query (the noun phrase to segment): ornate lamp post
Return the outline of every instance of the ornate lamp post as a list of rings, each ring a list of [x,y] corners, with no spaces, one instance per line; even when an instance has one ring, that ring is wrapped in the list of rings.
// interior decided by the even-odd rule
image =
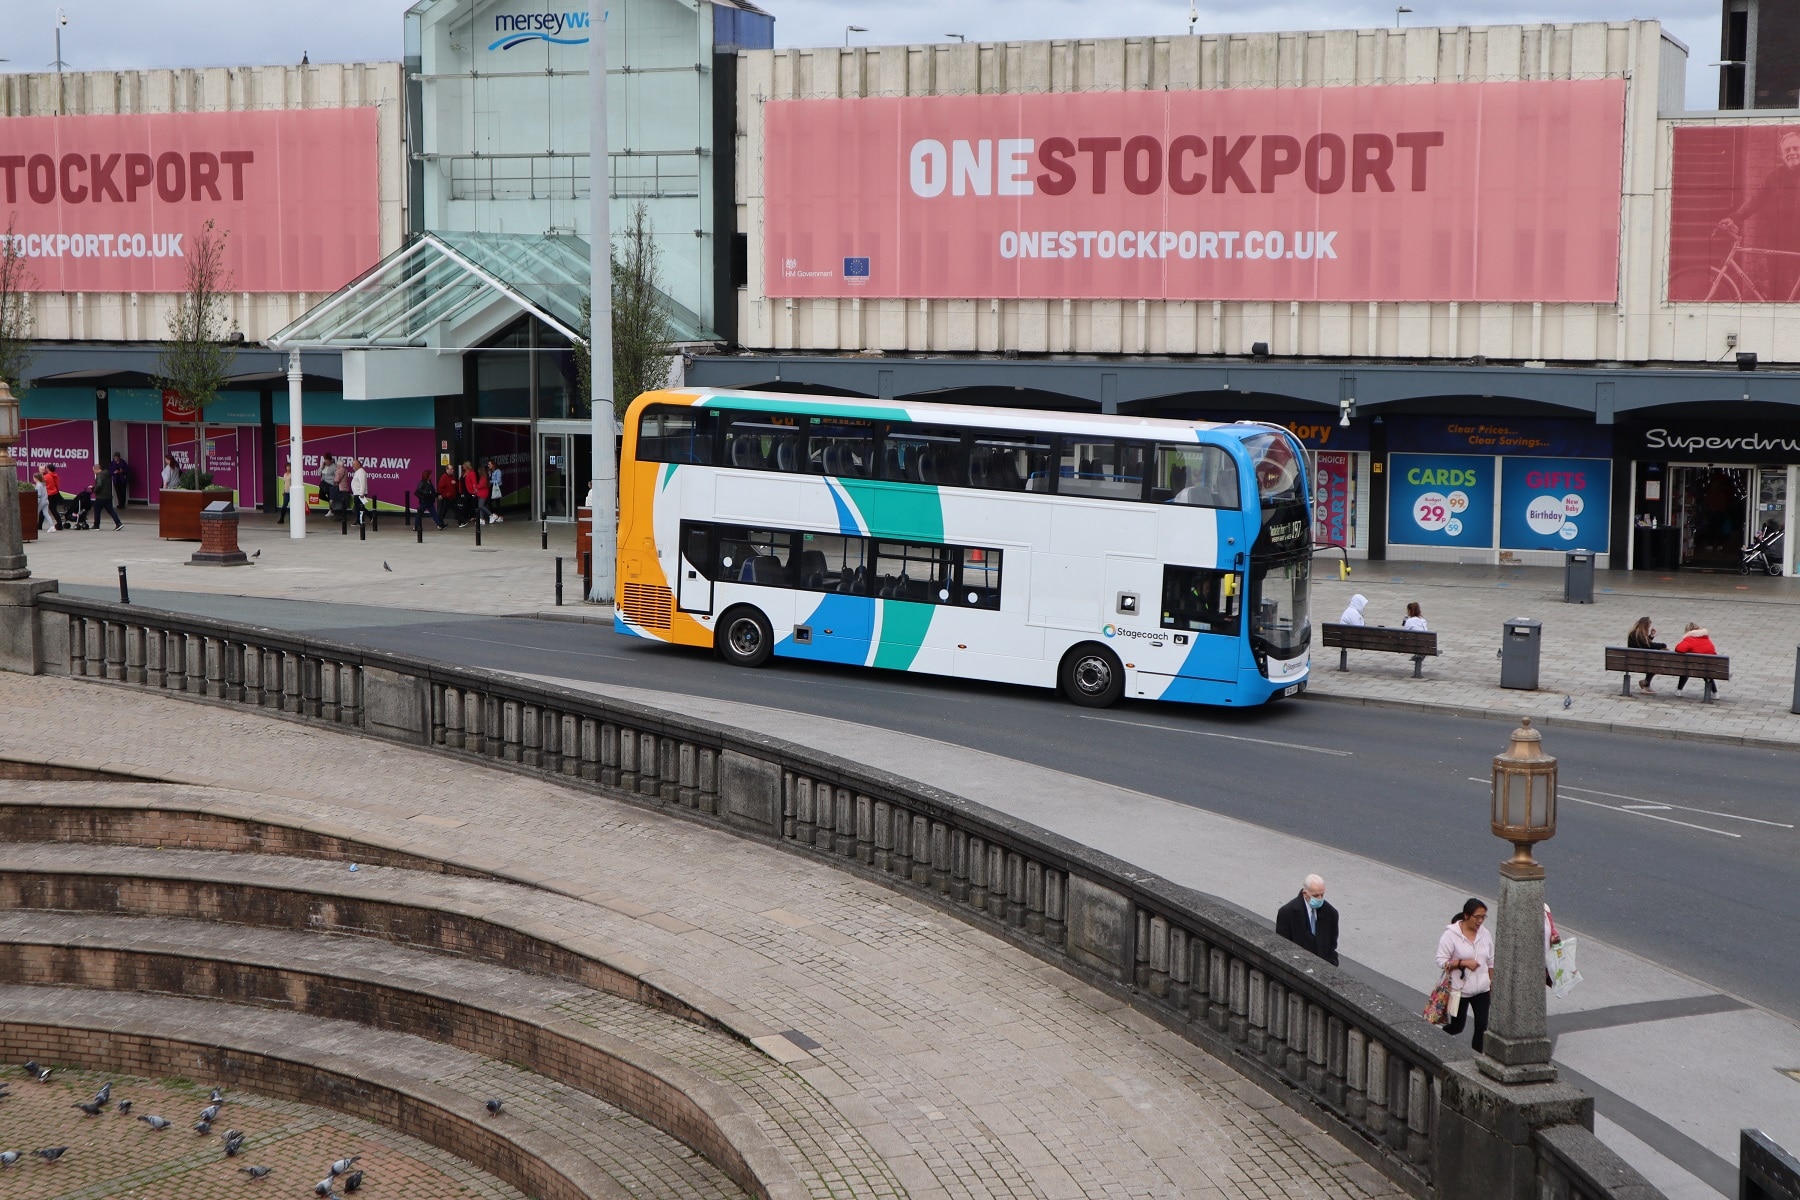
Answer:
[[[1494,835],[1512,844],[1515,853],[1500,866],[1501,890],[1495,927],[1495,975],[1489,1025],[1478,1065],[1483,1073],[1504,1083],[1546,1082],[1556,1079],[1548,1036],[1543,968],[1544,891],[1545,868],[1534,859],[1532,846],[1555,835],[1557,814],[1557,759],[1542,752],[1541,735],[1525,717],[1506,750],[1493,759],[1491,824]]]
[[[10,450],[21,439],[20,404],[5,381],[0,378],[0,477],[7,494],[0,513],[0,580],[12,581],[30,578],[23,547],[20,504],[16,495],[16,465]]]

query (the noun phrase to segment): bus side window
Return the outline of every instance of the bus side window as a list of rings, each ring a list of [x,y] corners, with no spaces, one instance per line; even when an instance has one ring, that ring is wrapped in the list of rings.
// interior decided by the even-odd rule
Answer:
[[[941,545],[881,541],[876,543],[875,564],[875,593],[879,598],[912,601],[922,603],[950,603],[948,571],[944,568],[951,549]]]
[[[1191,506],[1237,509],[1242,506],[1236,462],[1224,447],[1208,445],[1164,445],[1157,445],[1154,470],[1152,476],[1151,498],[1152,502]]]
[[[1061,441],[1061,452],[1056,489],[1059,494],[1132,501],[1142,500],[1147,447],[1143,443],[1086,440],[1066,435]]]
[[[879,475],[885,480],[945,486],[962,486],[966,481],[963,465],[961,434],[954,429],[897,423],[888,426]]]
[[[1049,491],[1053,454],[1053,438],[1049,435],[1005,432],[977,434],[970,447],[968,477],[970,486],[1005,491]]]
[[[652,406],[644,410],[640,422],[636,452],[638,461],[711,465],[714,457],[714,438],[717,414],[711,410],[695,407]]]
[[[806,469],[810,473],[852,478],[867,478],[873,476],[874,438],[875,427],[872,421],[813,417],[810,426],[810,454]]]
[[[986,548],[963,548],[959,550],[958,580],[953,588],[950,602],[959,606],[996,610],[1000,609],[1002,550]]]
[[[1173,565],[1165,567],[1161,612],[1161,627],[1170,629],[1234,635],[1238,632],[1239,597],[1235,588],[1227,588],[1225,581],[1231,573],[1221,570]]]
[[[727,416],[724,465],[741,469],[795,472],[804,468],[804,434],[791,416],[732,413]]]

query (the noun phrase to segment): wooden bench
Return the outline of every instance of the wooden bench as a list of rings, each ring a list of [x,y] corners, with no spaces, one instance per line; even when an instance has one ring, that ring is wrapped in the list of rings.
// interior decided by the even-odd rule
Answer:
[[[1711,654],[1678,653],[1673,651],[1610,646],[1605,648],[1605,671],[1622,673],[1622,696],[1632,695],[1631,678],[1633,674],[1670,676],[1695,678],[1705,681],[1729,681],[1729,657]],[[1713,703],[1713,688],[1702,686],[1702,703]]]
[[[1356,626],[1325,622],[1322,626],[1324,647],[1340,649],[1340,671],[1347,671],[1347,650],[1354,649],[1412,655],[1414,662],[1414,678],[1422,678],[1422,663],[1425,656],[1439,656],[1436,633],[1415,631],[1379,626]]]

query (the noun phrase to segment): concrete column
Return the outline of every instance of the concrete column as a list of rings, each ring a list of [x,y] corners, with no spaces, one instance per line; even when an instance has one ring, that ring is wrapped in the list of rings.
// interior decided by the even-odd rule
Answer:
[[[306,535],[305,478],[303,468],[304,426],[303,399],[303,372],[299,349],[290,349],[287,370],[289,393],[289,420],[290,432],[289,457],[289,496],[288,500],[290,539],[303,539]]]
[[[1501,892],[1494,930],[1496,964],[1488,1028],[1478,1063],[1483,1073],[1504,1083],[1546,1082],[1557,1078],[1551,1062],[1551,1044],[1547,1034],[1546,993],[1543,972],[1544,900],[1544,873],[1541,865],[1507,863],[1501,867]]]

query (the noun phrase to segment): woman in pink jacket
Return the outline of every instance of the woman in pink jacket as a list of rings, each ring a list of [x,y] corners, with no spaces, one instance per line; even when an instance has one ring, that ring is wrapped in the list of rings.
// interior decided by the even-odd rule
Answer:
[[[1449,973],[1452,992],[1461,991],[1460,1003],[1456,1012],[1443,1027],[1447,1034],[1460,1034],[1469,1015],[1473,1013],[1472,1041],[1476,1051],[1481,1053],[1488,1022],[1494,959],[1494,942],[1491,934],[1485,927],[1488,909],[1478,898],[1469,898],[1441,935],[1436,954],[1439,968]]]

